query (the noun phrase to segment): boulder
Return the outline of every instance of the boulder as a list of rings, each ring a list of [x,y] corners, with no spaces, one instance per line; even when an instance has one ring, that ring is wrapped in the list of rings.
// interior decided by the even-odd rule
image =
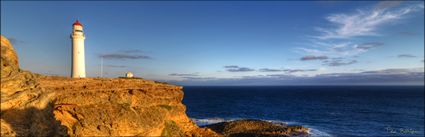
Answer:
[[[205,126],[225,137],[279,137],[296,136],[300,137],[305,136],[309,136],[309,129],[301,126],[291,126],[280,124],[275,124],[270,122],[259,120],[250,119],[247,119],[243,120],[238,120],[218,123]]]

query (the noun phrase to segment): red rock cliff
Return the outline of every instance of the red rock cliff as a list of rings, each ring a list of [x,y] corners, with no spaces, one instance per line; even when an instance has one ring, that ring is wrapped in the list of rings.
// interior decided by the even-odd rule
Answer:
[[[216,133],[210,130],[197,127],[188,117],[185,113],[185,106],[181,103],[183,96],[182,87],[143,79],[97,78],[71,79],[72,78],[43,76],[19,69],[18,58],[11,44],[5,37],[1,36],[1,136],[217,136]]]

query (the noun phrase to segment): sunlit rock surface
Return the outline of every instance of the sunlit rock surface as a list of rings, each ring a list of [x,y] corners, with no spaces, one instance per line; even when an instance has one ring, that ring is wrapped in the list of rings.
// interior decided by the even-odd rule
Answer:
[[[44,76],[21,70],[19,68],[18,58],[11,44],[6,38],[1,36],[1,136],[217,136],[216,133],[208,129],[198,127],[189,119],[185,113],[185,106],[181,103],[183,96],[182,87],[141,79],[122,79],[94,78],[74,79],[62,77],[56,77]]]
[[[242,120],[215,124],[202,128],[198,127],[194,122],[189,119],[185,112],[186,108],[182,103],[183,95],[182,87],[138,78],[89,78],[75,79],[63,77],[45,76],[21,70],[19,66],[18,56],[10,43],[5,37],[1,36],[1,136],[174,136],[203,136],[207,137],[224,136],[304,136],[308,135],[308,129],[301,126],[283,126],[257,120]]]

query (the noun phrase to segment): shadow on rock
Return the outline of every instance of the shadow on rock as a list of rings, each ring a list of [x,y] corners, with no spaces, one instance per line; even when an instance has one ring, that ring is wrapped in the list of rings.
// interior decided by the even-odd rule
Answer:
[[[55,119],[53,113],[53,104],[49,103],[46,108],[40,109],[33,107],[28,108],[24,109],[12,109],[1,111],[1,119],[2,135],[9,136],[64,136],[68,136],[66,127],[61,125],[60,122]],[[6,131],[10,129],[12,131]]]

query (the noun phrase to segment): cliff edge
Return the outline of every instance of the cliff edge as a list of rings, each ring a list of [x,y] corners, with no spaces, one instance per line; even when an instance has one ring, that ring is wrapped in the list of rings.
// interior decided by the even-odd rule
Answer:
[[[71,78],[39,75],[20,69],[17,55],[13,47],[5,37],[1,36],[1,123],[1,136],[174,136],[204,137],[229,136],[268,136],[272,137],[283,136],[308,136],[308,129],[301,126],[284,126],[258,120],[240,120],[214,124],[201,128],[188,118],[185,112],[186,108],[182,103],[183,95],[182,87],[143,79],[113,78]]]
[[[142,79],[98,78],[70,79],[72,78],[46,76],[35,74],[28,71],[24,71],[20,69],[17,55],[11,44],[5,37],[1,36],[1,136],[217,136],[219,135],[207,128],[200,128],[193,122],[188,117],[185,113],[185,106],[181,103],[183,96],[182,87]]]

